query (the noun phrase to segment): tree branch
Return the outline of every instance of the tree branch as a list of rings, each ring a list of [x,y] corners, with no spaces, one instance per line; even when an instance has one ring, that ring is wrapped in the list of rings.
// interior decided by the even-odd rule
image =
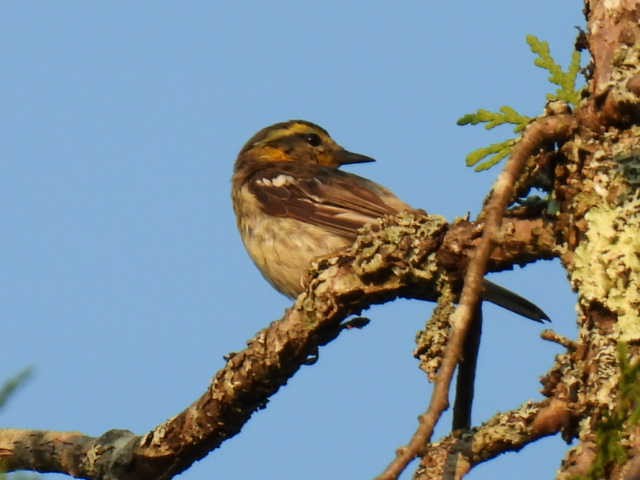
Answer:
[[[460,478],[475,466],[506,452],[519,450],[540,438],[558,433],[566,422],[570,411],[566,403],[554,400],[546,400],[541,402],[527,402],[515,410],[497,414],[486,423],[467,432],[456,432],[435,443],[428,445],[423,453],[422,462],[414,477],[414,480],[431,480],[447,478]]]
[[[386,302],[397,297],[435,299],[435,283],[442,270],[450,268],[457,250],[457,265],[466,262],[465,257],[477,239],[477,226],[470,222],[459,222],[450,227],[441,217],[415,214],[403,214],[393,217],[385,217],[365,228],[353,246],[338,255],[318,261],[306,290],[281,319],[257,334],[242,352],[229,354],[227,364],[215,376],[208,390],[186,410],[139,438],[126,431],[111,431],[96,439],[77,433],[67,433],[0,430],[0,459],[8,470],[29,469],[44,472],[62,472],[89,479],[116,478],[122,480],[169,479],[237,433],[255,411],[265,406],[268,400],[300,367],[317,354],[318,347],[339,334],[342,320],[374,304]],[[504,269],[518,263],[533,261],[532,245],[536,245],[538,258],[551,258],[557,254],[552,227],[540,220],[512,219],[504,238],[510,238],[511,248],[496,251],[491,263],[497,269]],[[455,278],[456,266],[447,273]]]

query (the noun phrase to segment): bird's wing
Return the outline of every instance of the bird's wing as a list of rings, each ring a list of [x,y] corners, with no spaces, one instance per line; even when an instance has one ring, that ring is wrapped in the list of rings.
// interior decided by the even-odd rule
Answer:
[[[348,239],[355,239],[359,228],[375,219],[387,214],[392,214],[411,209],[390,191],[366,179],[353,174],[333,169],[319,167],[314,169],[297,172],[284,168],[263,170],[249,180],[249,187],[260,203],[262,209],[269,215],[292,218],[307,223],[319,226]]]

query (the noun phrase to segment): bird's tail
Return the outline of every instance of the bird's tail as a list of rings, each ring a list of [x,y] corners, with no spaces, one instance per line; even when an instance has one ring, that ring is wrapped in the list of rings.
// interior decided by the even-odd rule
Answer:
[[[530,319],[541,323],[550,320],[544,311],[528,300],[505,288],[486,280],[484,280],[485,288],[483,295],[483,299]]]

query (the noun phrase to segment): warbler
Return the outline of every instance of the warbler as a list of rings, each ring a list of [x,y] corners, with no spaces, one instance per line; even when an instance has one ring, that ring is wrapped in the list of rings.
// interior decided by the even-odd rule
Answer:
[[[338,251],[353,243],[361,227],[379,217],[414,209],[386,188],[365,178],[339,169],[342,165],[373,162],[373,158],[348,151],[336,143],[325,129],[308,121],[291,120],[266,127],[258,132],[242,147],[236,160],[232,180],[232,198],[238,226],[245,248],[264,277],[279,291],[289,297],[295,297],[304,290],[303,280],[313,261],[318,258]],[[546,314],[534,304],[514,293],[486,280],[483,298],[521,315],[537,321],[548,320]]]

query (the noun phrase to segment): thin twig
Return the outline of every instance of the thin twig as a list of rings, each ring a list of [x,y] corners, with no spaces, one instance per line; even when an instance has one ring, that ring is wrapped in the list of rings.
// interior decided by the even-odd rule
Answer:
[[[544,340],[546,340],[560,345],[571,351],[576,351],[578,343],[550,329],[547,329],[540,333],[540,337]]]
[[[513,195],[513,188],[521,172],[528,157],[535,153],[543,144],[568,138],[576,129],[576,120],[570,113],[540,118],[529,125],[520,141],[516,145],[511,156],[497,180],[490,198],[483,210],[485,223],[482,237],[475,250],[475,255],[469,263],[459,304],[452,318],[453,327],[445,356],[437,376],[428,409],[420,418],[418,427],[414,435],[406,447],[398,449],[396,457],[377,480],[395,480],[411,461],[422,452],[430,440],[437,422],[449,405],[448,395],[454,371],[462,354],[465,340],[471,325],[474,312],[480,302],[484,275],[496,233],[499,229],[504,212]]]

